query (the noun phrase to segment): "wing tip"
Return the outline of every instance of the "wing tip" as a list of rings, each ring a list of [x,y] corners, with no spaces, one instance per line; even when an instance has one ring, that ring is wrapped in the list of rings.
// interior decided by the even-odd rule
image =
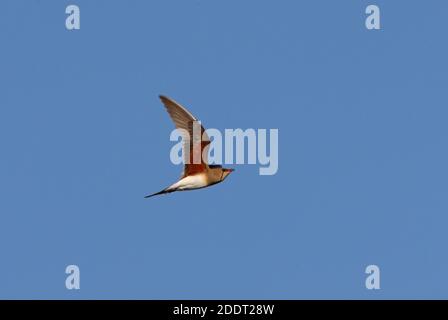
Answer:
[[[160,94],[159,97],[162,102],[166,101],[170,101],[171,99],[164,95]]]

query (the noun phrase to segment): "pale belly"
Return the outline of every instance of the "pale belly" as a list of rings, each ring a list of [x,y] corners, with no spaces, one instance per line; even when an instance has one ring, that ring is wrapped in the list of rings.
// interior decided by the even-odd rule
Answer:
[[[188,176],[180,180],[168,188],[171,190],[175,189],[176,190],[185,190],[201,188],[207,186],[206,176],[199,174],[198,175]]]

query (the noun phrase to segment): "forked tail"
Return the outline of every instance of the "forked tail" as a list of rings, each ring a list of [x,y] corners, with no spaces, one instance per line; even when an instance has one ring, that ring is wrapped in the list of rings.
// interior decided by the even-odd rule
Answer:
[[[143,198],[148,198],[158,195],[174,192],[176,190],[170,190],[167,188],[163,190],[155,193],[153,194],[148,195]]]

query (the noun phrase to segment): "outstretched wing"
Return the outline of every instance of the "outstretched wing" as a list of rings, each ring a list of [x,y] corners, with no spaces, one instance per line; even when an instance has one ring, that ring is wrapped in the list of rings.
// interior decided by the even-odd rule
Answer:
[[[165,96],[160,95],[160,98],[168,112],[177,129],[182,129],[183,132],[188,132],[189,136],[183,136],[184,143],[182,153],[183,151],[185,167],[182,176],[183,177],[208,170],[207,156],[210,140],[202,125],[200,127],[201,136],[193,136],[193,124],[198,121],[189,111],[175,101]],[[200,159],[200,163],[194,163],[194,159]],[[206,152],[203,152],[205,148]]]

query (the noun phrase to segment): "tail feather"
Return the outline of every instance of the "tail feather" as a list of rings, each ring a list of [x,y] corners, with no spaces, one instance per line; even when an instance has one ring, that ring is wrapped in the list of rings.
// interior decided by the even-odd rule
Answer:
[[[175,190],[164,189],[164,190],[157,192],[156,193],[145,196],[144,198],[148,198],[158,195],[174,192]]]

